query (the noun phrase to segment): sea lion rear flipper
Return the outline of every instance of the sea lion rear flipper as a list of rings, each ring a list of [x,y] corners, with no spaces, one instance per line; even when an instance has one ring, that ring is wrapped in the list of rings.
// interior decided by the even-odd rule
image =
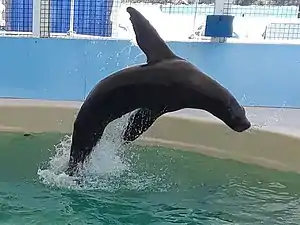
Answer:
[[[98,126],[93,127],[93,129],[90,129],[89,125],[78,119],[78,116],[74,123],[74,127],[72,137],[72,142],[68,167],[65,173],[71,176],[72,176],[78,172],[79,168],[78,166],[83,165],[84,162],[90,154],[102,136],[102,135],[107,124],[108,123],[104,122]]]
[[[169,59],[180,58],[174,54],[165,42],[160,36],[156,30],[144,16],[138,11],[132,7],[127,7],[127,11],[130,15],[130,20],[131,20],[136,37],[137,42],[139,46],[147,57],[147,63],[153,63],[161,61],[165,59]]]
[[[143,134],[144,132],[148,130],[158,117],[162,115],[164,111],[161,109],[153,109],[151,110],[146,108],[142,108],[137,111],[137,112],[130,116],[128,124],[124,132],[123,136],[123,140],[127,142],[131,142],[135,140]]]

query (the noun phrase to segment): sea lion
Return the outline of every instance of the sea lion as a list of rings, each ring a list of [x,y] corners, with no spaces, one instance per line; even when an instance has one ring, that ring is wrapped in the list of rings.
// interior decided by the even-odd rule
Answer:
[[[175,55],[168,47],[148,21],[136,10],[129,6],[126,10],[130,13],[138,44],[146,55],[148,63],[127,68],[116,72],[98,82],[81,106],[74,124],[72,138],[71,150],[69,164],[67,171],[68,175],[72,175],[78,170],[78,165],[83,163],[90,154],[92,150],[101,137],[106,126],[112,121],[134,110],[139,109],[132,119],[133,122],[125,132],[125,139],[132,141],[136,139],[139,135],[150,127],[158,117],[166,113],[176,111],[185,108],[192,108],[206,110],[221,120],[231,128],[237,132],[241,132],[249,128],[251,125],[245,114],[245,110],[237,101],[231,93],[217,82],[203,73],[195,66],[189,62]],[[138,119],[145,115],[145,119]]]

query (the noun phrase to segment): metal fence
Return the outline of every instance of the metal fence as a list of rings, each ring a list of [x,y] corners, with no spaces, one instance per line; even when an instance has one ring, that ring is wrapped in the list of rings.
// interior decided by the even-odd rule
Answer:
[[[230,0],[232,1],[227,0],[223,7],[227,9],[228,14],[235,16],[235,20],[246,21],[244,24],[245,28],[252,29],[252,34],[256,32],[256,36],[265,40],[293,40],[297,39],[300,40],[300,0]]]
[[[34,32],[35,25],[39,25],[39,35],[44,36],[50,36],[49,33],[58,34],[67,34],[76,32],[77,34],[90,35],[105,37],[112,37],[112,23],[110,20],[113,8],[113,0],[31,0],[0,0],[1,20],[0,19],[1,30],[11,35],[15,34],[22,35]]]
[[[300,41],[300,23],[270,23],[266,29],[263,36],[265,38],[263,39],[278,40],[292,40],[299,39]]]
[[[224,6],[230,8],[230,14],[235,16],[250,17],[264,17],[285,18],[297,18],[299,9],[299,5],[300,1],[299,2],[293,1],[289,2],[285,0],[234,0],[231,2],[227,2]]]
[[[28,32],[32,32],[32,9],[33,11],[32,1],[20,1],[19,4],[14,4],[17,2],[13,0],[2,0],[1,5],[0,3],[1,13],[1,19],[2,29],[6,31],[17,31]]]
[[[215,14],[229,14],[235,16],[235,21],[241,21],[239,27],[234,24],[235,38],[241,38],[240,26],[244,29],[257,26],[263,27],[258,31],[259,35],[262,40],[271,39],[289,40],[290,39],[300,39],[300,14],[299,12],[300,0],[215,0],[172,0],[0,0],[0,34],[5,35],[33,35],[43,37],[79,35],[84,36],[121,38],[123,33],[128,32],[128,17],[124,16],[126,13],[125,7],[129,5],[135,5],[140,9],[144,9],[145,13],[152,11],[146,16],[158,20],[157,24],[161,26],[162,31],[169,29],[167,33],[172,33],[169,38],[180,39],[205,39],[204,34],[206,15]],[[162,19],[157,18],[156,12],[160,13]],[[248,31],[247,35],[244,35],[246,39],[252,31]],[[172,26],[174,30],[170,30]]]

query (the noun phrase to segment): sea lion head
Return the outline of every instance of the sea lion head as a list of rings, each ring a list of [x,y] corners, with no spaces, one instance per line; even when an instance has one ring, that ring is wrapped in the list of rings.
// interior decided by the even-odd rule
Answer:
[[[209,98],[207,99],[207,103],[205,105],[205,109],[213,115],[221,120],[228,126],[233,130],[237,132],[242,132],[250,128],[251,124],[246,115],[246,112],[243,106],[239,104],[237,100],[229,93],[224,91],[225,99],[223,95],[221,98]]]
[[[224,122],[228,126],[233,130],[237,132],[242,132],[250,128],[251,124],[247,117],[246,112],[244,108],[230,92],[224,87],[216,81],[209,77],[204,74],[196,76],[193,76],[192,83],[189,83],[193,90],[190,94],[189,98],[194,108],[205,109],[203,110],[207,111]]]
[[[243,106],[240,105],[235,98],[232,97],[228,105],[224,105],[221,109],[217,114],[220,119],[227,125],[232,129],[237,132],[242,132],[250,128],[251,124],[246,115],[246,112]]]

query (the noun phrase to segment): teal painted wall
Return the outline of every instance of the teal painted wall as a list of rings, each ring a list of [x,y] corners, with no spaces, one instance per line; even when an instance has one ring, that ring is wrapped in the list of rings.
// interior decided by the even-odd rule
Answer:
[[[94,41],[95,40],[55,39],[13,38],[1,37],[0,42],[0,66],[1,70],[0,83],[0,97],[8,97],[63,100],[83,100],[90,90],[97,82],[115,71],[131,65],[145,62],[145,57],[139,48],[124,40],[117,41],[113,40],[108,41],[104,40]],[[209,75],[213,77],[232,92],[243,105],[300,107],[300,45],[256,44],[244,44],[228,43],[224,44],[212,43],[199,43],[169,42],[170,47],[179,55],[189,60]]]

